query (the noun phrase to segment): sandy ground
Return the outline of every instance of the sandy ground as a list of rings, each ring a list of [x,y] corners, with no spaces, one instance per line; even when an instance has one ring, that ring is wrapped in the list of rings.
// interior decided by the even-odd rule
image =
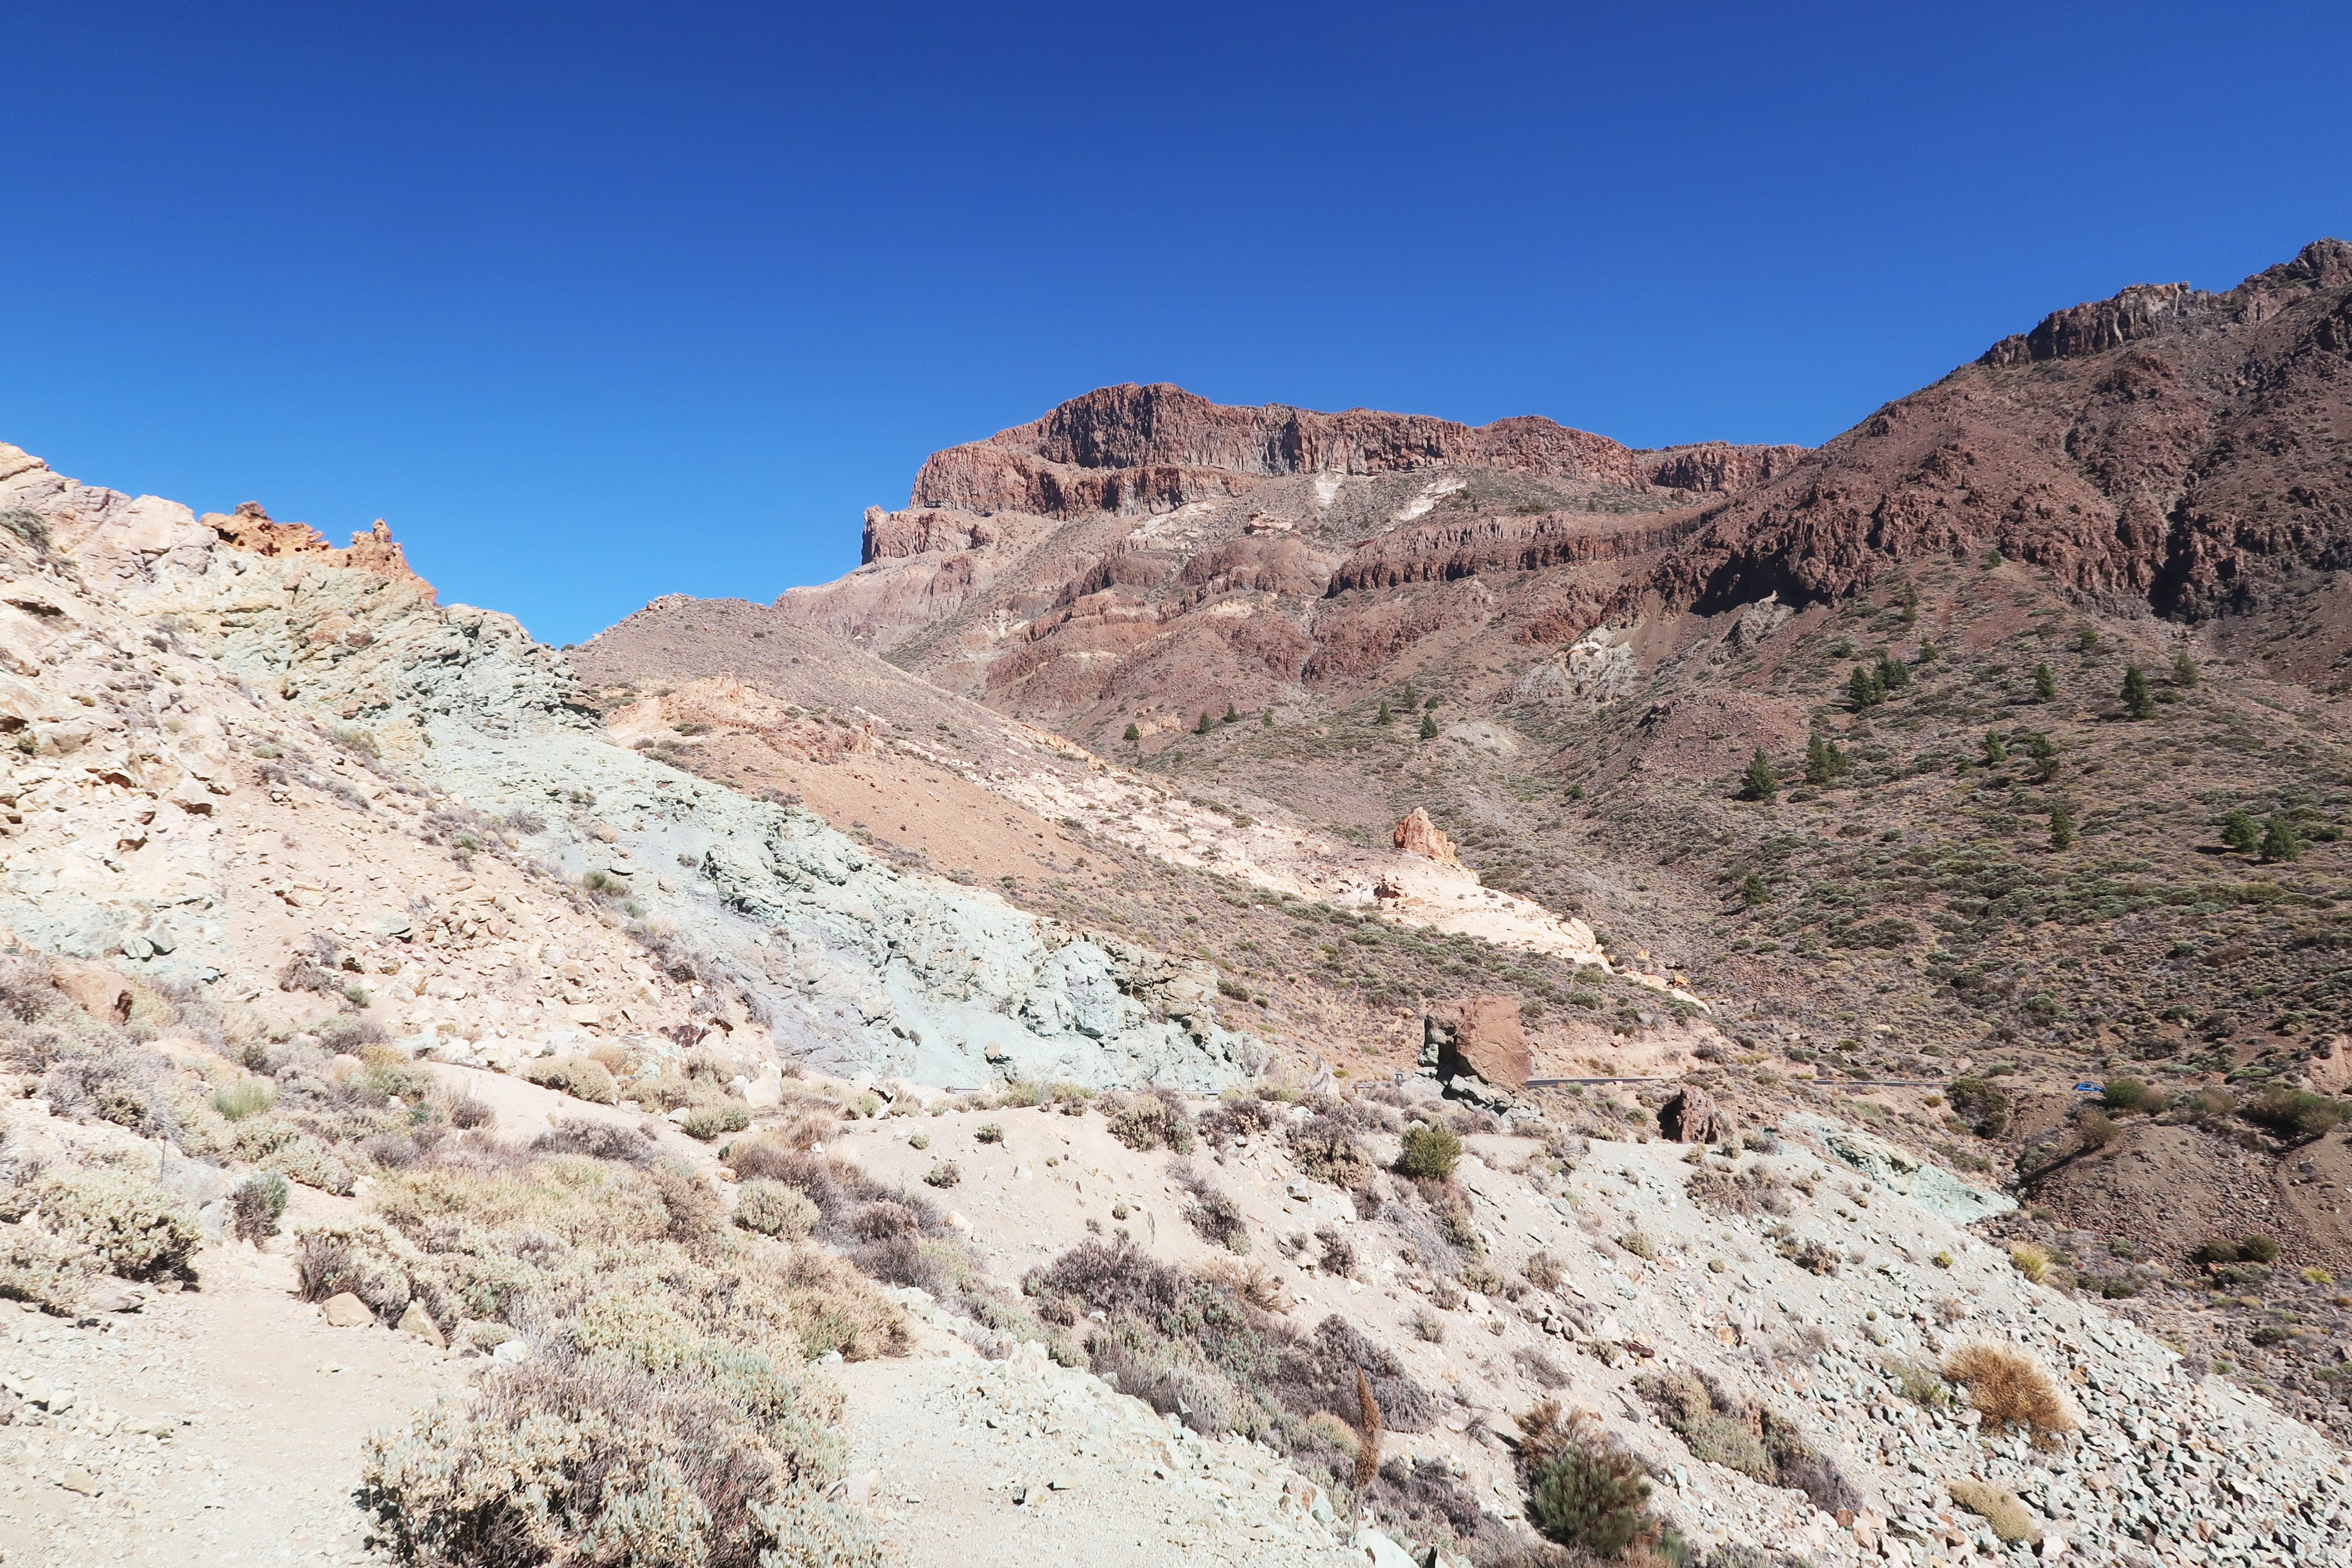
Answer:
[[[0,1561],[12,1568],[91,1568],[106,1563],[172,1568],[361,1562],[364,1520],[352,1501],[369,1432],[404,1424],[415,1410],[465,1382],[465,1365],[412,1337],[377,1330],[331,1330],[316,1309],[291,1296],[293,1264],[281,1241],[270,1255],[236,1246],[209,1249],[197,1261],[202,1289],[156,1296],[138,1313],[105,1315],[85,1327],[0,1302],[0,1374],[50,1401],[47,1412],[28,1401],[0,1433]]]

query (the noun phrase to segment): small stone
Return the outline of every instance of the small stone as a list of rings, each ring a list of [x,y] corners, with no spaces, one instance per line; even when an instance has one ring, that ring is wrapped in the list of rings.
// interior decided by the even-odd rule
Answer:
[[[94,1498],[101,1494],[102,1488],[99,1480],[85,1469],[79,1467],[68,1467],[58,1477],[58,1484],[65,1489],[85,1497]]]
[[[347,1290],[329,1298],[322,1305],[323,1316],[330,1326],[339,1328],[356,1328],[373,1326],[375,1321],[374,1314],[362,1300]]]
[[[1066,1473],[1058,1473],[1049,1479],[1046,1484],[1049,1489],[1055,1491],[1066,1491],[1074,1489],[1076,1483],[1075,1479]]]
[[[519,1365],[527,1360],[530,1352],[527,1342],[517,1337],[508,1339],[499,1343],[490,1352],[490,1361],[500,1365]]]
[[[435,1320],[423,1308],[420,1302],[412,1300],[397,1324],[398,1331],[420,1338],[438,1349],[446,1349],[446,1338]]]

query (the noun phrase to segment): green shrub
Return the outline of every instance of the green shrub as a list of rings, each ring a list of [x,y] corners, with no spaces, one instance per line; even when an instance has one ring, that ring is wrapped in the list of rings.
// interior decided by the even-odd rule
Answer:
[[[1465,1149],[1461,1138],[1448,1127],[1425,1123],[1413,1126],[1404,1133],[1398,1164],[1401,1171],[1417,1178],[1444,1181],[1450,1178]]]
[[[1552,1541],[1603,1559],[1619,1559],[1652,1531],[1645,1508],[1651,1490],[1639,1464],[1631,1456],[1581,1444],[1552,1457],[1538,1470],[1528,1512],[1537,1528]]]
[[[740,1183],[733,1217],[734,1225],[757,1233],[793,1241],[803,1239],[815,1228],[820,1214],[814,1202],[796,1188],[777,1181],[755,1179]]]
[[[2010,1096],[1986,1078],[1967,1075],[1954,1079],[1948,1087],[1945,1094],[1954,1111],[1980,1137],[1998,1137],[2007,1127],[2010,1110]]]
[[[247,1078],[239,1079],[215,1091],[209,1099],[214,1110],[229,1121],[238,1121],[269,1110],[275,1101],[275,1088],[268,1080],[259,1078]]]
[[[730,1098],[695,1106],[686,1111],[677,1123],[681,1130],[698,1140],[709,1142],[725,1133],[743,1131],[750,1126],[750,1108],[743,1102]]]
[[[2344,1102],[2305,1090],[2276,1086],[2263,1090],[2242,1111],[2246,1118],[2287,1137],[2317,1138],[2345,1121],[2352,1110]]]
[[[50,1172],[36,1185],[35,1207],[59,1239],[89,1247],[109,1271],[126,1279],[146,1280],[180,1276],[201,1237],[194,1216],[179,1202],[147,1182],[109,1169],[89,1168]]]
[[[615,1084],[607,1068],[591,1058],[579,1056],[533,1059],[526,1064],[522,1075],[530,1083],[556,1089],[589,1102],[610,1105],[616,1101]]]
[[[2123,1077],[2107,1081],[2102,1091],[2103,1101],[2109,1109],[2126,1112],[2141,1112],[2153,1114],[2164,1109],[2168,1102],[2167,1097],[2145,1081],[2135,1078]]]
[[[280,1220],[291,1196],[287,1176],[273,1170],[248,1174],[233,1188],[228,1198],[230,1233],[257,1246],[278,1232]]]
[[[2276,1241],[2265,1236],[2253,1236],[2245,1238],[2240,1245],[2239,1253],[2242,1259],[2267,1266],[2275,1263],[2281,1250]]]

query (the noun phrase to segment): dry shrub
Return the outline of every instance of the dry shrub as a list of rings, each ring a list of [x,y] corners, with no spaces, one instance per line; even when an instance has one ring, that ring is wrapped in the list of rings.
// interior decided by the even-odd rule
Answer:
[[[536,1058],[526,1063],[521,1076],[533,1084],[556,1089],[589,1102],[609,1105],[616,1101],[615,1083],[611,1073],[600,1063],[586,1057],[560,1057],[550,1058]]]
[[[460,1130],[470,1131],[493,1127],[496,1122],[496,1111],[486,1102],[469,1094],[465,1094],[453,1099],[447,1106],[446,1114],[451,1125]]]
[[[1318,1228],[1315,1234],[1319,1246],[1318,1267],[1326,1272],[1343,1277],[1352,1277],[1357,1264],[1357,1255],[1352,1243],[1346,1235],[1335,1226],[1326,1226]]]
[[[1171,1173],[1192,1200],[1186,1206],[1185,1216],[1194,1230],[1205,1239],[1236,1255],[1248,1252],[1251,1243],[1246,1225],[1238,1205],[1191,1164],[1179,1164]]]
[[[1862,1508],[1861,1496],[1832,1462],[1808,1445],[1796,1426],[1767,1409],[1748,1406],[1705,1373],[1684,1372],[1653,1373],[1636,1380],[1635,1386],[1697,1458],[1731,1468],[1768,1484],[1803,1492],[1819,1510],[1830,1513]]]
[[[152,1184],[114,1170],[96,1168],[54,1170],[34,1185],[33,1206],[59,1241],[89,1248],[107,1270],[126,1279],[146,1280],[184,1276],[201,1235],[194,1214],[183,1204]]]
[[[2031,1430],[2038,1443],[2046,1444],[2078,1426],[2077,1419],[2049,1373],[2031,1356],[2011,1348],[1984,1342],[1975,1342],[1957,1348],[1946,1356],[1941,1369],[1946,1379],[1968,1389],[1971,1405],[1997,1428],[2021,1427]]]
[[[249,1173],[231,1190],[228,1201],[229,1230],[236,1237],[257,1246],[277,1233],[290,1195],[288,1180],[276,1171]]]
[[[1521,1266],[1520,1272],[1528,1284],[1540,1290],[1556,1290],[1566,1275],[1559,1263],[1548,1251],[1538,1250]]]
[[[115,1047],[59,1058],[45,1075],[40,1090],[55,1113],[75,1119],[108,1121],[148,1138],[173,1136],[178,1131],[178,1119],[163,1087],[169,1075],[169,1064],[152,1052],[131,1047]]]
[[[738,1142],[725,1157],[740,1180],[772,1180],[801,1191],[817,1206],[820,1218],[814,1233],[823,1239],[838,1243],[869,1241],[899,1229],[930,1237],[943,1233],[947,1226],[938,1209],[924,1197],[875,1180],[853,1162],[793,1151],[763,1138]],[[912,1222],[908,1226],[894,1223],[901,1215]],[[869,1213],[877,1204],[891,1205],[879,1213]]]
[[[710,1142],[726,1133],[742,1131],[751,1125],[750,1109],[744,1102],[730,1098],[695,1106],[688,1110],[677,1124],[683,1131],[700,1141]]]
[[[1716,1213],[1730,1215],[1750,1215],[1759,1212],[1787,1215],[1793,1206],[1784,1185],[1776,1173],[1755,1171],[1729,1173],[1701,1169],[1685,1182],[1685,1194],[1695,1205]]]
[[[1289,1301],[1279,1278],[1261,1263],[1233,1258],[1210,1258],[1201,1271],[1202,1277],[1260,1310],[1276,1314],[1288,1312]]]
[[[823,1488],[838,1464],[838,1448],[799,1405],[792,1382],[757,1352],[738,1348],[718,1360],[646,1366],[625,1345],[581,1354],[555,1342],[531,1363],[488,1378],[474,1399],[436,1404],[404,1436],[371,1439],[358,1500],[374,1517],[376,1536],[400,1563],[425,1568],[525,1568],[552,1561],[735,1568],[786,1563],[820,1568],[879,1568],[880,1552],[855,1514],[822,1501]]]
[[[1179,1154],[1190,1153],[1196,1141],[1196,1128],[1181,1096],[1171,1090],[1158,1089],[1126,1097],[1104,1096],[1102,1100],[1108,1116],[1108,1131],[1129,1148],[1143,1152],[1164,1147]]]
[[[820,1215],[814,1203],[799,1190],[778,1182],[756,1179],[740,1183],[733,1219],[735,1225],[761,1234],[793,1241],[803,1239],[813,1231]]]
[[[1331,1114],[1320,1113],[1310,1116],[1291,1130],[1288,1140],[1292,1154],[1303,1173],[1311,1178],[1341,1187],[1360,1186],[1370,1171],[1373,1163],[1355,1136],[1349,1122]]]
[[[2029,1243],[2021,1242],[2011,1245],[2009,1256],[2013,1268],[2031,1281],[2041,1284],[2046,1280],[2052,1265],[2052,1256],[2041,1247]]]
[[[549,1130],[534,1139],[530,1148],[536,1153],[572,1154],[641,1166],[651,1165],[658,1156],[658,1144],[637,1129],[583,1119],[585,1118],[551,1117]]]
[[[1518,1458],[1522,1476],[1531,1491],[1528,1516],[1549,1540],[1603,1562],[1622,1558],[1657,1537],[1657,1525],[1645,1510],[1650,1489],[1637,1460],[1609,1447],[1599,1420],[1587,1411],[1565,1412],[1557,1399],[1548,1397],[1514,1420],[1519,1430]]]
[[[1275,1111],[1265,1101],[1245,1092],[1229,1092],[1227,1096],[1198,1120],[1198,1131],[1212,1146],[1221,1151],[1236,1142],[1265,1134],[1275,1123]]]
[[[0,1297],[25,1301],[50,1313],[69,1316],[78,1310],[85,1293],[102,1270],[89,1248],[69,1244],[27,1226],[0,1224]]]
[[[2005,1542],[2040,1541],[2042,1532],[2032,1515],[2013,1491],[1972,1479],[1957,1478],[1948,1481],[1948,1489],[1956,1503],[1984,1519],[1996,1536]]]
[[[1114,1245],[1087,1242],[1024,1277],[1023,1290],[1042,1300],[1065,1300],[1083,1313],[1104,1313],[1087,1343],[1093,1371],[1117,1379],[1118,1386],[1205,1433],[1234,1431],[1275,1441],[1286,1418],[1294,1424],[1319,1411],[1353,1411],[1358,1371],[1367,1373],[1391,1430],[1426,1431],[1435,1423],[1435,1399],[1412,1380],[1398,1359],[1335,1314],[1304,1336],[1224,1284],[1155,1260],[1123,1239]]]

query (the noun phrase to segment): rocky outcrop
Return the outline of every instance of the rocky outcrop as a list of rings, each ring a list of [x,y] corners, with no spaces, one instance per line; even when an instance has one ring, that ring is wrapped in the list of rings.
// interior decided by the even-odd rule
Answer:
[[[1,452],[0,511],[32,514],[85,581],[58,571],[37,581],[42,603],[102,658],[116,626],[163,620],[218,673],[244,679],[240,713],[311,714],[432,794],[452,833],[489,834],[567,882],[618,899],[649,940],[699,953],[787,1057],[839,1072],[876,1071],[940,1085],[978,1086],[1010,1079],[1217,1089],[1255,1068],[1257,1047],[1215,1024],[1213,974],[1021,912],[992,893],[898,871],[804,810],[738,795],[607,741],[561,655],[532,641],[509,616],[436,602],[381,526],[340,552],[252,507],[207,521],[174,503],[79,486],[10,448]],[[191,946],[179,924],[220,940],[218,869],[151,855],[150,916],[113,900],[68,900],[61,892],[97,875],[61,851],[56,871],[16,868],[15,889],[41,900],[7,911],[20,934],[56,952],[147,954]],[[194,711],[154,725],[94,712],[90,720],[20,720],[52,752],[77,752],[120,784],[179,799],[173,813],[203,823],[227,789],[217,721]],[[872,731],[769,716],[817,746],[871,749]],[[153,833],[129,805],[105,830],[120,861]],[[24,646],[38,653],[37,616],[10,604],[0,615],[28,622]],[[208,827],[174,833],[205,857],[218,836]],[[316,902],[321,889],[288,887],[288,903]],[[364,811],[365,793],[322,779]],[[192,902],[202,916],[160,916]],[[10,597],[35,603],[31,583]]]
[[[1392,831],[1392,847],[1401,851],[1444,864],[1459,867],[1461,863],[1452,841],[1433,822],[1424,807],[1417,807],[1399,821]]]
[[[1707,1144],[1728,1143],[1737,1131],[1730,1117],[1706,1090],[1694,1084],[1685,1083],[1656,1113],[1661,1131],[1668,1138],[1680,1142]]]
[[[916,478],[914,507],[1017,511],[1065,518],[1102,511],[1130,514],[1166,510],[1202,499],[1244,494],[1267,479],[1307,473],[1367,475],[1448,467],[1524,472],[1621,487],[1727,490],[1768,477],[1792,461],[1800,448],[1706,446],[1646,453],[1538,417],[1509,418],[1477,428],[1428,416],[1352,410],[1331,415],[1277,405],[1251,408],[1220,405],[1171,384],[1102,387],[1063,404],[1038,420],[932,456]]]
[[[1512,1095],[1523,1091],[1533,1070],[1532,1057],[1525,1039],[1518,997],[1506,994],[1472,996],[1429,1014],[1424,1020],[1425,1053],[1433,1054],[1436,1071],[1444,1079],[1466,1078]]]

